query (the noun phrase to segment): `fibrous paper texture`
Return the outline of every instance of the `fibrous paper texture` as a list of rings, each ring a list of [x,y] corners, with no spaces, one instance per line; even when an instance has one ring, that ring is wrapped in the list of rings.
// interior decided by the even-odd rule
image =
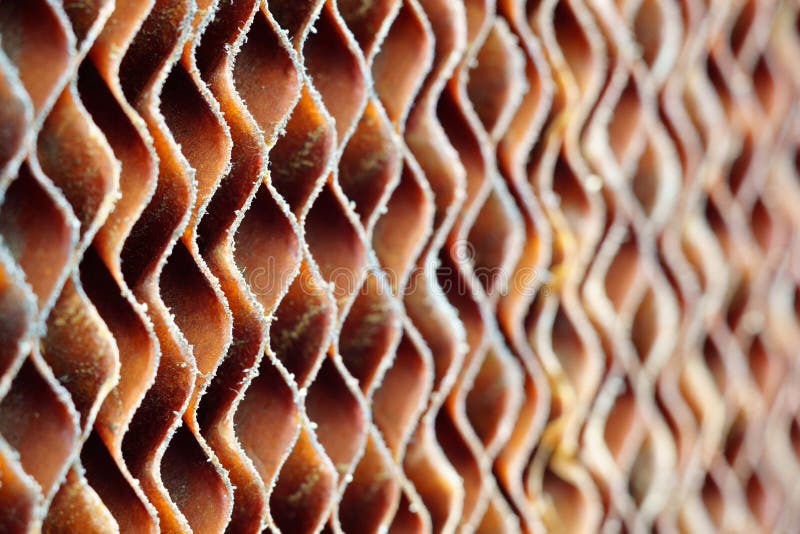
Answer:
[[[800,522],[800,5],[796,0],[3,0],[0,4],[0,531],[9,532],[613,532],[795,532]]]

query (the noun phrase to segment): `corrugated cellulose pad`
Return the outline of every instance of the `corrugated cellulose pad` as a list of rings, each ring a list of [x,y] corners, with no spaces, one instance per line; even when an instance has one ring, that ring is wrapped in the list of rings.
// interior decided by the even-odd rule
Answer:
[[[394,532],[577,533],[800,532],[800,0],[0,0],[0,532],[107,533]]]

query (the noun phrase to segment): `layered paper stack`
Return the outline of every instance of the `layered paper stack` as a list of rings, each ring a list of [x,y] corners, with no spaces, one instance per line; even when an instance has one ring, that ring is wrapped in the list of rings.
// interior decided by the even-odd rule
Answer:
[[[800,4],[795,0],[113,0],[1,0],[0,22],[0,532],[316,532],[797,532],[800,525]]]

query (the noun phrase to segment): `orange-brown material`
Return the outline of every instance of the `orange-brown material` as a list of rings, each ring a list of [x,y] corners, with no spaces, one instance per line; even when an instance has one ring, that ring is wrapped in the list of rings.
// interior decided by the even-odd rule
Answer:
[[[797,0],[629,0],[5,0],[0,3],[0,532],[566,532],[795,532],[800,522],[800,4]]]

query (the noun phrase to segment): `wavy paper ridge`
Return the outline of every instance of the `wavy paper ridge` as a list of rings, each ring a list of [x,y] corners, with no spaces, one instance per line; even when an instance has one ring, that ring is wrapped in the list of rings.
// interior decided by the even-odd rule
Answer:
[[[800,336],[800,108],[800,8],[794,1],[600,0],[148,0],[34,1],[0,4],[0,530],[27,532],[501,532],[790,531],[800,519],[800,401],[795,353]]]

